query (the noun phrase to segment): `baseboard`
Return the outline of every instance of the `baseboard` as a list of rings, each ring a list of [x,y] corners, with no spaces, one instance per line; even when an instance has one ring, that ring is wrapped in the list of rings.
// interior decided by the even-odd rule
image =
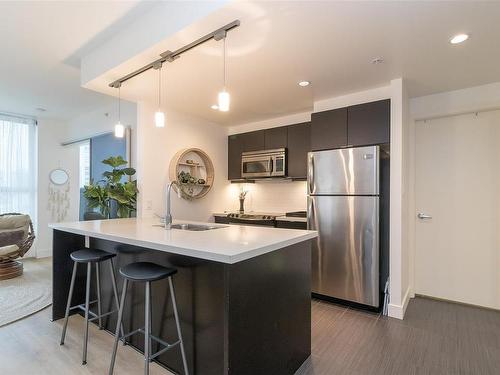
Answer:
[[[402,305],[398,305],[390,303],[389,302],[388,309],[388,314],[390,317],[398,319],[403,320],[410,299],[411,291],[409,287],[406,291],[405,295],[402,302]]]

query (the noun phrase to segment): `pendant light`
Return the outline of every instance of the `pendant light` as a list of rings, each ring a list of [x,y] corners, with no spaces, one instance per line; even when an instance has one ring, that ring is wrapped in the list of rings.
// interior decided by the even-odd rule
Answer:
[[[225,112],[229,111],[230,105],[230,96],[228,92],[226,90],[226,36],[224,36],[223,41],[223,90],[219,92],[218,97],[218,107],[219,111]]]
[[[155,114],[155,125],[157,128],[161,128],[165,127],[165,115],[163,111],[161,111],[161,74],[162,64],[160,63],[157,69],[159,74],[158,91],[158,109]]]
[[[115,137],[119,138],[123,138],[124,137],[125,129],[123,125],[120,120],[121,112],[121,94],[120,90],[121,86],[121,83],[117,83],[115,87],[118,88],[118,121],[115,125],[114,129],[114,133]]]

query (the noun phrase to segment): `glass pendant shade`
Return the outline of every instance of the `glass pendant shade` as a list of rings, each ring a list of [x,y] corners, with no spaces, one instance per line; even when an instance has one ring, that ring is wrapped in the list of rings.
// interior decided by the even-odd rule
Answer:
[[[165,113],[159,110],[155,113],[155,125],[157,128],[161,128],[165,127]]]
[[[219,92],[218,97],[218,109],[223,112],[225,112],[229,111],[230,105],[230,96],[228,92],[224,89],[223,91]]]
[[[121,122],[117,122],[119,123],[116,123],[114,129],[114,133],[115,137],[119,138],[123,138],[124,137],[125,129],[123,125]]]

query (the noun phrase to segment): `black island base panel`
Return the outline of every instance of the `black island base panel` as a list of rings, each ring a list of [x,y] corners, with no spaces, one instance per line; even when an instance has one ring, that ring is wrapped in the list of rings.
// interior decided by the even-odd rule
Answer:
[[[311,354],[311,240],[293,245],[234,264],[215,262],[90,237],[90,247],[116,253],[114,260],[118,287],[120,294],[123,281],[118,272],[119,268],[132,262],[148,261],[179,269],[173,279],[182,331],[190,373],[200,375],[277,375],[294,374]],[[73,264],[69,256],[71,252],[84,248],[85,238],[81,235],[53,230],[53,293],[52,320],[64,318]],[[152,334],[172,343],[177,340],[176,327],[166,279],[152,283]],[[123,319],[125,333],[144,326],[144,285],[140,283],[129,283]],[[116,310],[108,264],[101,265],[101,284],[102,312]],[[180,347],[176,347],[155,358],[158,363],[172,371],[183,374]],[[85,292],[86,267],[80,264],[71,305],[84,304]],[[103,318],[103,327],[110,332],[115,332],[117,313]],[[129,344],[143,352],[144,338],[140,333],[129,338]],[[94,266],[92,270],[91,300],[96,299]],[[153,353],[161,348],[153,340],[152,347]]]

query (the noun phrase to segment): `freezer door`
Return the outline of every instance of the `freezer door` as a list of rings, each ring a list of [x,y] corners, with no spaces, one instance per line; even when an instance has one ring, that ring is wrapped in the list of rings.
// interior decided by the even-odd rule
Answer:
[[[319,237],[313,241],[312,250],[312,289],[314,293],[377,307],[379,306],[379,198],[375,196],[308,196],[308,229],[319,230]]]
[[[361,195],[375,195],[379,194],[379,146],[371,146],[367,147],[362,147],[323,151],[311,152],[308,155],[308,193],[314,195],[348,194]]]

